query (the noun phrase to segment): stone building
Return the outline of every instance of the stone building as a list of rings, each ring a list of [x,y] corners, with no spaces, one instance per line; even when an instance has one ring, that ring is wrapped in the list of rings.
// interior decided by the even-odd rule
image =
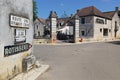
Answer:
[[[66,19],[60,19],[60,22],[65,25],[59,26],[58,25],[59,29],[59,30],[63,30],[61,31],[65,33],[67,32],[64,32],[65,27],[69,26],[73,26],[74,28],[74,22],[72,21],[72,17],[75,17],[73,16],[78,15],[79,17],[79,37],[82,38],[92,40],[106,40],[111,39],[120,38],[120,11],[118,7],[116,7],[114,11],[102,12],[100,10],[93,6],[88,6],[90,7],[86,7],[79,10],[77,10],[76,14],[72,15],[70,15],[72,16]],[[61,23],[57,23],[60,25]],[[68,32],[74,31],[72,30]]]
[[[41,18],[36,18],[36,20],[34,22],[34,36],[35,40],[37,38],[41,39],[39,38],[43,38],[45,29],[45,26],[46,20]]]
[[[25,58],[32,53],[32,49],[31,47],[33,36],[32,37],[33,33],[33,12],[32,8],[33,8],[32,0],[0,0],[0,33],[0,80],[8,80],[17,74],[21,73],[23,68],[22,62],[24,58]]]
[[[85,38],[91,38],[97,40],[112,39],[116,38],[120,38],[120,27],[119,29],[120,25],[120,11],[119,11],[117,6],[115,9],[115,11],[106,12],[102,12],[95,7],[93,6],[89,6],[91,7],[86,7],[79,10],[78,9],[76,14],[79,15],[80,19],[80,37]]]

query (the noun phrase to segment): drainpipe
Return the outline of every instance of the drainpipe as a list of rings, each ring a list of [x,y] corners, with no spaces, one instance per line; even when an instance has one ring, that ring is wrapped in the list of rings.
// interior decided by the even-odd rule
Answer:
[[[117,22],[116,20],[115,23],[115,29],[114,30],[115,34],[115,38],[116,38],[118,29]],[[115,7],[115,11],[118,15],[119,9],[119,7]]]

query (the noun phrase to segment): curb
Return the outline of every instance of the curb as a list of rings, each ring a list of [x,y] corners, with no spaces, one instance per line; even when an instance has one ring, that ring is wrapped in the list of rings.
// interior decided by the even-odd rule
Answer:
[[[22,73],[18,75],[12,79],[10,80],[33,80],[37,79],[37,77],[41,75],[48,70],[50,66],[48,65],[41,65],[41,67],[37,68],[35,68],[25,73]]]
[[[120,41],[120,39],[115,39],[117,40],[108,40],[104,41],[106,40],[100,41],[86,41],[75,43],[58,43],[54,44],[50,43],[42,44],[32,44],[35,45],[54,45],[52,46],[56,45],[54,46],[59,45],[71,45],[82,44],[91,43],[104,42],[119,41]]]

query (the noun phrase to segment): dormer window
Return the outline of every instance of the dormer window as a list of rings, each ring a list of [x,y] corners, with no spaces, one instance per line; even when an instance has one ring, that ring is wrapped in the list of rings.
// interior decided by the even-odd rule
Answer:
[[[95,23],[104,24],[104,20],[102,19],[97,18],[96,21],[97,22]]]

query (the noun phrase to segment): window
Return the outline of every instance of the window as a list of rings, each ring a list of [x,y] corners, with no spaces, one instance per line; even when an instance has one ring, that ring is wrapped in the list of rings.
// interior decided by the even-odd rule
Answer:
[[[104,20],[97,18],[96,21],[96,23],[103,24],[104,24]]]
[[[100,28],[100,32],[102,32],[102,28]]]
[[[115,21],[115,31],[118,31],[117,21]]]
[[[81,18],[81,24],[85,24],[85,18]]]
[[[85,36],[85,31],[81,31],[82,36]]]
[[[108,36],[108,29],[103,29],[103,36]]]
[[[14,32],[15,35],[14,36],[15,44],[20,43],[26,42],[26,30],[24,29],[15,29]]]
[[[105,19],[105,24],[107,24],[107,19]]]
[[[115,27],[114,31],[115,33],[115,37],[116,37],[118,29],[117,25],[117,21],[115,21]]]
[[[37,24],[37,28],[38,30],[38,26]]]
[[[109,32],[111,32],[111,29],[109,29]]]

